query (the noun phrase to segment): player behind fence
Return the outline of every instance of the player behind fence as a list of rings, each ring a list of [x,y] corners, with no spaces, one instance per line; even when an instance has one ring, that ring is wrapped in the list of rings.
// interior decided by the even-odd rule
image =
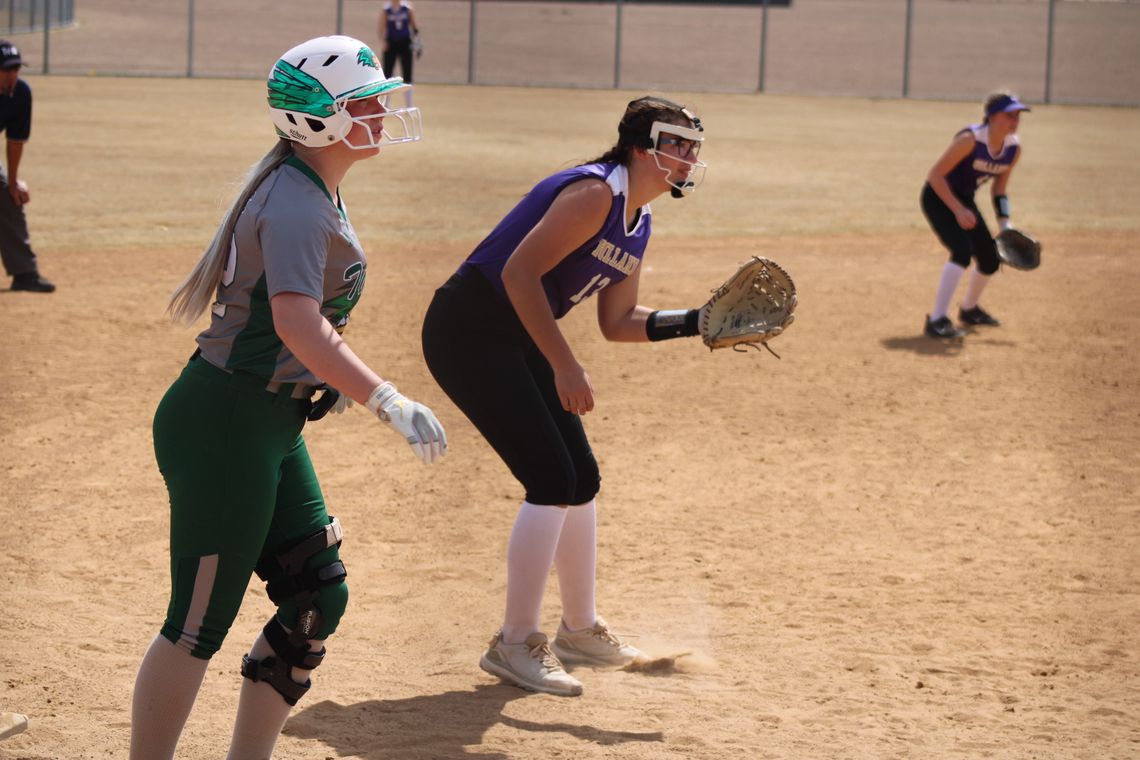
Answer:
[[[391,0],[383,5],[379,18],[378,31],[382,44],[383,68],[390,74],[394,73],[398,61],[401,75],[406,83],[412,84],[414,59],[420,58],[423,49],[419,27],[414,9],[411,4],[402,0]],[[407,89],[404,96],[407,107],[412,106],[413,90]]]

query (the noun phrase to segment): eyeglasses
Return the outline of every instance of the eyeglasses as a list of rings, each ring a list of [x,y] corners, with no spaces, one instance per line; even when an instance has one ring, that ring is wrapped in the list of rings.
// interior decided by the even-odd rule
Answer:
[[[666,146],[677,146],[677,157],[688,159],[690,158],[695,159],[700,151],[701,142],[677,137],[671,137],[662,135],[658,140],[658,148]]]

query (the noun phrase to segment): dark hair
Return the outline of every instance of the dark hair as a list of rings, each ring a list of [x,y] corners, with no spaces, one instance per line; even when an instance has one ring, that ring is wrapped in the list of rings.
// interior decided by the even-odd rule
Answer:
[[[628,166],[632,149],[637,148],[653,148],[650,139],[650,131],[655,120],[694,126],[698,123],[683,106],[663,98],[645,96],[629,102],[618,126],[618,141],[607,151],[596,159],[584,162],[580,165],[599,163],[617,163]]]
[[[983,103],[983,113],[984,115],[983,124],[988,124],[990,116],[991,107],[1000,101],[1005,100],[1016,100],[1016,96],[1011,90],[999,90],[989,94],[985,99]]]

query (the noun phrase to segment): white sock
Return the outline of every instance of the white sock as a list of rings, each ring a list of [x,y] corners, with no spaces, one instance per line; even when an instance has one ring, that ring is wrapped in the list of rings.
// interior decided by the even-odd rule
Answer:
[[[292,708],[271,685],[264,681],[256,682],[244,677],[239,698],[238,710],[227,760],[269,760],[284,724]],[[255,641],[251,649],[250,656],[257,660],[276,655],[262,632]],[[302,683],[308,680],[312,670],[292,668],[291,675],[294,681]],[[323,645],[323,640],[308,640],[312,650],[319,651]]]
[[[538,631],[542,599],[567,511],[566,507],[536,505],[523,501],[509,539],[507,553],[507,589],[506,612],[502,630],[503,642],[507,644],[520,644],[532,633]]]
[[[180,735],[193,706],[208,666],[209,662],[193,656],[184,648],[177,646],[159,634],[151,643],[142,661],[136,678],[132,700],[130,760],[169,760],[173,757]]]
[[[977,306],[982,293],[990,280],[992,276],[983,274],[975,268],[971,272],[971,276],[968,283],[965,295],[961,303],[961,308],[965,310],[971,309]]]
[[[932,322],[948,315],[950,302],[963,274],[967,271],[953,262],[947,262],[942,271],[936,297],[934,308],[930,316]]]
[[[596,581],[596,501],[592,500],[584,504],[567,507],[565,520],[556,550],[555,559],[563,610],[562,619],[568,629],[572,631],[592,627],[596,621],[595,593]]]

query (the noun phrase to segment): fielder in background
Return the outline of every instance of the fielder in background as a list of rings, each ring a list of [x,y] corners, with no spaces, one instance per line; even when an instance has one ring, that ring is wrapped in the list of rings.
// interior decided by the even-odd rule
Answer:
[[[0,257],[7,273],[13,278],[10,290],[49,293],[55,291],[55,286],[39,274],[36,255],[31,246],[24,206],[30,201],[28,186],[19,176],[24,147],[30,136],[32,112],[32,89],[19,75],[23,62],[18,48],[7,40],[0,40],[0,131],[6,131],[6,172],[0,168]]]
[[[406,83],[411,84],[413,80],[413,59],[418,58],[422,51],[422,45],[419,40],[419,29],[414,10],[410,4],[401,0],[391,0],[384,3],[380,13],[378,33],[382,43],[383,67],[389,74],[395,74],[394,68],[397,61],[400,65],[401,76]],[[406,106],[412,107],[412,92],[409,88],[405,93]]]
[[[638,303],[640,267],[651,233],[650,201],[668,192],[682,198],[699,184],[706,166],[697,159],[704,135],[700,120],[684,107],[660,98],[646,97],[630,102],[618,126],[618,142],[601,157],[543,179],[508,213],[434,296],[423,325],[423,349],[432,375],[508,466],[526,491],[507,545],[507,586],[505,620],[479,661],[483,670],[525,689],[565,696],[580,695],[583,685],[565,671],[564,663],[620,667],[642,654],[609,630],[595,610],[596,503],[601,477],[580,417],[594,408],[594,390],[586,370],[576,359],[556,322],[573,308],[596,295],[599,327],[608,341],[639,342],[698,335],[698,309],[654,311]],[[553,643],[540,629],[541,604],[552,565],[557,568],[563,616]]]
[[[324,660],[324,641],[335,631],[347,604],[346,572],[337,552],[343,535],[339,521],[330,517],[301,432],[307,420],[318,419],[334,400],[354,399],[395,429],[425,463],[435,462],[447,448],[443,429],[429,409],[406,398],[367,366],[340,337],[364,288],[367,266],[338,187],[353,164],[377,155],[384,146],[421,139],[419,111],[387,109],[387,97],[405,87],[399,78],[386,78],[374,52],[357,39],[339,36],[313,39],[286,52],[273,67],[268,80],[269,109],[278,142],[253,169],[202,258],[171,298],[172,318],[191,324],[209,307],[210,325],[197,336],[197,350],[158,406],[154,421],[155,454],[170,496],[171,595],[164,624],[141,662],[133,694],[131,760],[171,759],[207,668],[236,616],[252,573],[258,573],[277,609],[241,663],[242,687],[228,760],[270,757],[289,710],[310,688],[309,674]],[[327,383],[346,394],[311,399]]]
[[[931,169],[921,195],[921,207],[933,230],[950,254],[950,260],[943,268],[937,290],[933,311],[925,317],[924,334],[932,338],[953,339],[964,337],[965,331],[955,326],[949,318],[949,306],[958,284],[973,258],[975,265],[958,313],[960,323],[967,326],[996,326],[1001,323],[978,304],[991,277],[999,268],[999,258],[993,237],[975,202],[975,190],[992,178],[992,200],[999,226],[1004,229],[1010,226],[1011,206],[1006,190],[1012,171],[1020,157],[1020,146],[1017,131],[1021,112],[1031,110],[1010,92],[996,92],[985,98],[983,123],[965,127],[957,132],[952,142]]]

